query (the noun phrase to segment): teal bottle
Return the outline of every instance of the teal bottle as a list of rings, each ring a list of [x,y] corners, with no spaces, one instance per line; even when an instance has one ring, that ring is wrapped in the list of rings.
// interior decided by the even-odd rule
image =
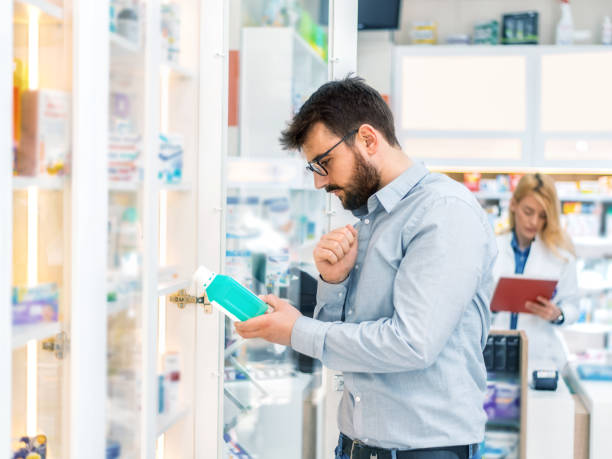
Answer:
[[[207,296],[213,305],[218,306],[229,317],[239,321],[244,321],[263,314],[268,310],[268,305],[249,290],[229,276],[214,273],[205,267],[201,266],[195,273],[193,278],[196,285],[197,296],[200,296],[202,287],[206,292]]]

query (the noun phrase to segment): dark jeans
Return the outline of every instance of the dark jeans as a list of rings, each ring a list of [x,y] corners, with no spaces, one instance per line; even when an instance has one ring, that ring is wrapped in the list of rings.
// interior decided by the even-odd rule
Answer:
[[[446,451],[414,451],[414,459],[471,459],[466,456],[465,457],[461,457],[454,453]],[[334,451],[335,455],[335,459],[352,459],[347,455],[342,453],[342,439],[344,435],[340,434],[339,441],[337,446]],[[396,451],[391,451],[392,459],[397,459],[396,455]],[[474,458],[480,457],[481,456],[477,453],[471,457]]]

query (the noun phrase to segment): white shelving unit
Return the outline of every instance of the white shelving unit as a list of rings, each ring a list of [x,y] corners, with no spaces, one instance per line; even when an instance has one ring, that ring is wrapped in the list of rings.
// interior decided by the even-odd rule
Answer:
[[[179,422],[184,419],[188,416],[191,410],[187,407],[183,407],[174,412],[164,413],[157,415],[157,428],[156,432],[158,437],[165,433],[169,430]]]
[[[41,340],[53,337],[60,332],[61,326],[59,322],[45,322],[45,323],[26,325],[21,325],[13,326],[12,348],[15,349],[25,346],[29,340]]]
[[[180,279],[166,282],[160,284],[158,290],[158,296],[166,296],[172,294],[178,290],[186,288],[190,285],[190,280]]]
[[[41,189],[54,190],[60,190],[64,188],[67,178],[63,176],[50,176],[32,177],[14,176],[12,180],[14,190],[24,190],[33,187]]]
[[[62,21],[64,18],[64,12],[62,7],[53,2],[45,0],[15,0],[15,12],[18,20],[22,20],[24,15],[28,13],[24,9],[31,7],[37,8],[43,15],[47,16],[47,20],[58,21]]]
[[[176,76],[180,78],[190,79],[196,77],[196,72],[186,67],[171,61],[166,61],[161,64],[162,70],[168,71],[171,75]]]
[[[110,41],[113,46],[117,48],[117,50],[133,54],[138,53],[141,49],[140,45],[128,39],[117,33],[110,33]]]

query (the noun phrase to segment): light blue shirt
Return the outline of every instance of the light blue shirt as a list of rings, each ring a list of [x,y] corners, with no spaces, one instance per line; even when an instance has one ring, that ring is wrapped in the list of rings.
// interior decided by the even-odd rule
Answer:
[[[486,371],[482,355],[490,324],[489,303],[493,287],[492,270],[497,250],[492,230],[480,205],[466,188],[444,175],[429,172],[422,164],[416,164],[368,199],[367,206],[353,212],[361,221],[356,224],[359,245],[356,265],[344,282],[335,285],[319,281],[314,319],[301,316],[295,323],[291,339],[292,347],[297,351],[322,361],[327,367],[344,372],[344,393],[339,407],[338,422],[340,431],[349,437],[377,447],[407,449],[478,443],[483,439],[486,416],[483,407],[486,385]]]

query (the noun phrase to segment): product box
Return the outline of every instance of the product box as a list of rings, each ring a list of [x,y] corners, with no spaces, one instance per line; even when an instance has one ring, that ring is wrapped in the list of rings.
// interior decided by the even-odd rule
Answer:
[[[20,138],[17,150],[15,167],[18,175],[29,176],[35,176],[40,174],[55,175],[60,175],[66,172],[71,142],[70,116],[71,108],[71,98],[67,92],[55,90],[42,89],[33,91],[24,91],[21,96],[21,127]]]
[[[180,183],[182,179],[183,165],[183,136],[175,134],[160,134],[159,166],[159,177],[162,182],[171,184]]]
[[[502,18],[502,44],[506,45],[523,44],[538,44],[539,37],[538,26],[539,14],[534,11],[528,11],[519,13],[505,14]]]
[[[14,286],[12,290],[12,321],[14,325],[34,324],[44,322],[54,322],[58,320],[58,303],[59,291],[57,283],[46,283],[37,285],[32,287],[18,286]]]
[[[140,160],[142,144],[142,140],[140,136],[136,134],[130,134],[126,135],[111,135],[109,138],[109,181],[122,182],[136,181],[140,179]]]
[[[478,45],[482,45],[486,44],[491,45],[497,45],[499,42],[499,22],[495,20],[485,22],[477,23],[474,27],[473,44]]]
[[[437,40],[437,23],[433,21],[417,21],[412,24],[411,37],[412,35],[412,44],[436,44]]]
[[[480,190],[481,173],[475,172],[471,172],[467,173],[464,173],[464,185],[471,191],[475,192]]]
[[[178,4],[175,3],[161,4],[161,31],[162,53],[162,58],[170,62],[178,63],[180,48],[180,8]]]

